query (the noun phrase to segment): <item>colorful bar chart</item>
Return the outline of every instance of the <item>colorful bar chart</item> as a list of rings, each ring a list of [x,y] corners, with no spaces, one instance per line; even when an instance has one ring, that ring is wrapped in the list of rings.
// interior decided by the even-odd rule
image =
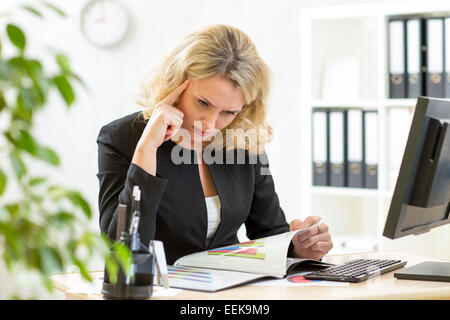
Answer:
[[[186,280],[200,282],[211,283],[212,281],[212,277],[210,273],[201,271],[186,267],[168,267],[168,278],[171,279]]]
[[[211,250],[208,251],[208,255],[223,255],[235,257],[246,258],[265,260],[265,253],[259,252],[258,247],[264,247],[264,241],[254,241],[249,241],[230,246],[220,248]]]

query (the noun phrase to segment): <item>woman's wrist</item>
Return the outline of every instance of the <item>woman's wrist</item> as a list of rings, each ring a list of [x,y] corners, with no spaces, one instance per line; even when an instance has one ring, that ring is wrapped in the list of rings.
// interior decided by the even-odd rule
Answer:
[[[132,163],[136,164],[137,165],[146,171],[150,174],[156,176],[156,158],[157,148],[148,146],[144,147],[138,145],[133,156]]]

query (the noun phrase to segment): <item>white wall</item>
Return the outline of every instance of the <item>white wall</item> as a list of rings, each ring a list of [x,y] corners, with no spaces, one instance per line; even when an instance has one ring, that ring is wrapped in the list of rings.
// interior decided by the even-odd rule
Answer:
[[[252,38],[262,56],[272,69],[275,79],[271,100],[269,121],[274,128],[276,138],[268,150],[277,191],[288,220],[309,215],[300,211],[301,178],[298,158],[302,156],[302,146],[298,144],[300,131],[298,125],[300,102],[299,92],[300,84],[300,30],[299,11],[302,7],[337,4],[380,2],[386,1],[352,1],[244,0],[230,0],[226,1],[196,0],[185,1],[173,0],[118,0],[128,8],[132,23],[127,37],[116,47],[104,49],[93,46],[81,35],[78,24],[78,12],[86,0],[56,1],[70,16],[65,20],[47,11],[45,22],[27,13],[15,13],[8,17],[23,26],[28,35],[30,51],[43,57],[49,45],[68,55],[73,68],[89,87],[89,94],[81,87],[76,87],[77,103],[69,110],[65,109],[61,100],[55,94],[50,105],[40,117],[36,127],[36,135],[59,152],[62,160],[62,167],[53,177],[68,187],[78,188],[86,196],[95,212],[91,227],[98,231],[98,213],[97,204],[98,182],[96,177],[97,169],[97,152],[96,137],[101,126],[112,120],[138,110],[134,100],[143,71],[183,35],[205,25],[219,23],[229,24],[240,28]],[[30,1],[1,0],[0,12],[22,3],[34,3]],[[44,167],[37,166],[35,170],[48,170]]]

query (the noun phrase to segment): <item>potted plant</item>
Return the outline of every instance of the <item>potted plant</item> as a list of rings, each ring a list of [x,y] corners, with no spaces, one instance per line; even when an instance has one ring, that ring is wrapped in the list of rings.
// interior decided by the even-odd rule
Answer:
[[[70,108],[76,100],[74,88],[75,83],[83,83],[81,79],[71,68],[68,57],[61,53],[51,53],[59,69],[56,73],[51,73],[45,69],[41,61],[30,56],[27,51],[27,38],[20,25],[9,23],[2,23],[6,28],[0,32],[0,215],[0,258],[10,274],[36,274],[49,292],[53,291],[51,274],[65,271],[68,266],[76,265],[84,279],[92,280],[87,270],[88,262],[98,253],[105,259],[105,265],[114,282],[120,265],[126,270],[130,260],[130,254],[127,248],[118,244],[112,245],[107,237],[97,232],[89,231],[88,222],[92,215],[91,207],[80,191],[52,183],[48,177],[32,170],[29,164],[35,161],[42,162],[55,169],[60,165],[60,159],[56,151],[34,137],[33,132],[35,116],[47,106],[50,91],[58,91],[64,106]],[[17,9],[26,11],[44,20],[41,7],[22,6]],[[53,10],[63,17],[67,16],[62,10],[49,3],[42,3],[43,8]],[[3,49],[8,45],[13,47],[14,54],[7,56]],[[7,15],[2,14],[0,20],[4,20]]]

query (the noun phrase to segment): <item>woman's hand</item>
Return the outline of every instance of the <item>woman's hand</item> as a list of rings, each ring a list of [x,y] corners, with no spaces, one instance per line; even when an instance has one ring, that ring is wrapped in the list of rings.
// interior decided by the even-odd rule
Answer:
[[[301,258],[309,258],[319,260],[331,250],[333,246],[329,232],[328,233],[329,228],[325,223],[321,223],[318,227],[296,236],[292,240],[294,247],[293,251],[295,256]],[[320,217],[314,216],[309,216],[303,221],[296,219],[290,222],[290,228],[291,231],[307,228],[320,221]]]
[[[165,98],[156,105],[148,122],[139,141],[138,141],[132,162],[139,166],[151,174],[156,175],[156,151],[163,142],[168,140],[177,133],[183,123],[184,113],[172,105],[177,101],[177,99],[189,85],[190,81],[186,80]]]
[[[145,143],[148,148],[156,150],[163,142],[169,140],[180,128],[183,122],[184,113],[175,107],[173,105],[177,99],[189,85],[189,80],[186,80],[164,99],[156,105],[149,120],[138,144],[142,142]]]

